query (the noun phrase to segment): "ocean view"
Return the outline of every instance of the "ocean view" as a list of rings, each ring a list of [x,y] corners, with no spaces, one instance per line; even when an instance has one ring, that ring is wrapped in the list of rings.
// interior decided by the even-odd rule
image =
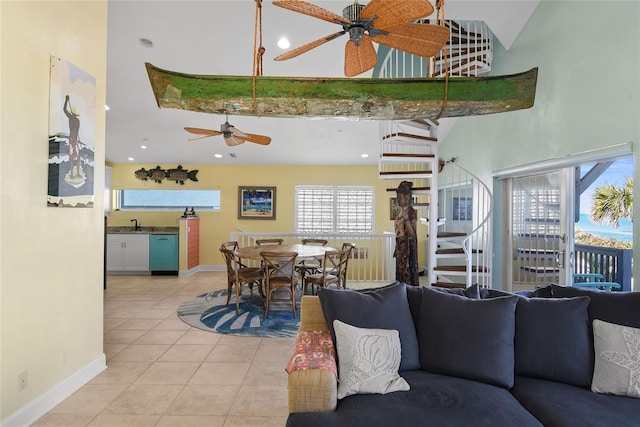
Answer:
[[[607,224],[599,224],[591,222],[589,213],[580,213],[580,221],[576,223],[574,229],[600,236],[606,238],[611,238],[626,242],[632,242],[632,222],[626,219],[621,219],[619,223],[619,227],[615,228]]]

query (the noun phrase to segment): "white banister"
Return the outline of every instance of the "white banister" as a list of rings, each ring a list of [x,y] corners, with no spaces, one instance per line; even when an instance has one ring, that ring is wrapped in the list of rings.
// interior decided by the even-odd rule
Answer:
[[[395,278],[395,261],[392,256],[395,248],[395,233],[328,233],[316,234],[289,232],[230,232],[230,240],[235,241],[242,247],[255,245],[255,239],[272,238],[282,238],[285,244],[300,243],[303,238],[320,238],[328,240],[328,247],[340,248],[344,242],[354,243],[356,247],[352,252],[348,267],[347,288],[349,281],[358,282],[359,288],[367,283],[376,284],[393,282]]]

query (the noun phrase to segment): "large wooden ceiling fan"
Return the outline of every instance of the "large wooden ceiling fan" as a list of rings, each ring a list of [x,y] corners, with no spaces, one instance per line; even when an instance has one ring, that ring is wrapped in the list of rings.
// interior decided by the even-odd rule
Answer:
[[[225,141],[228,146],[234,146],[239,145],[247,141],[262,145],[269,145],[271,141],[270,137],[266,136],[242,132],[229,123],[227,118],[224,124],[222,124],[219,131],[207,129],[188,127],[183,128],[188,132],[196,135],[198,135],[188,140],[191,141],[208,137],[222,135]]]
[[[274,5],[327,21],[341,25],[343,30],[319,39],[278,56],[274,60],[285,60],[293,58],[349,32],[349,37],[345,49],[345,75],[349,77],[360,74],[374,67],[377,62],[377,55],[372,41],[427,58],[436,55],[445,45],[449,37],[449,29],[440,25],[411,23],[409,22],[432,15],[434,9],[428,0],[371,0],[367,5],[362,5],[355,0],[354,4],[343,9],[343,17],[319,6],[300,0],[273,0]]]

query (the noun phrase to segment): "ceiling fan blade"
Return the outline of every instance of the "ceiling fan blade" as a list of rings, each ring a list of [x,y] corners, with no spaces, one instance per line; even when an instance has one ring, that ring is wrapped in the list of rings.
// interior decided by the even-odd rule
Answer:
[[[231,135],[235,137],[240,137],[238,138],[246,139],[247,138],[247,134],[246,134],[240,130],[231,125],[231,126],[228,127],[227,132],[230,132]]]
[[[213,136],[221,135],[222,133],[214,130],[197,128],[185,127],[184,129],[188,132],[189,132],[198,136],[196,136],[188,139],[188,141],[192,141]]]
[[[438,25],[405,23],[393,27],[386,30],[388,34],[381,34],[371,37],[376,42],[420,56],[426,57],[435,56],[445,45],[449,38],[450,31],[447,27]]]
[[[262,145],[269,145],[271,141],[271,137],[261,135],[253,134],[248,133],[244,139],[247,141]]]
[[[278,61],[290,59],[298,56],[310,50],[334,39],[340,36],[346,32],[344,31],[340,31],[335,33],[314,41],[284,53],[274,58],[274,60]]]
[[[361,19],[371,19],[376,17],[373,24],[374,28],[385,30],[396,25],[426,17],[433,13],[434,9],[429,0],[396,0],[392,1],[384,0],[371,0],[362,10],[360,15]]]
[[[184,127],[185,131],[195,134],[199,135],[208,136],[214,136],[219,135],[222,133],[221,132],[213,130],[200,128],[186,127]]]
[[[348,25],[352,23],[351,21],[326,9],[304,1],[296,0],[278,0],[272,2],[274,5],[317,18],[333,23],[344,24]]]
[[[239,137],[234,136],[230,134],[229,138],[225,136],[224,139],[226,144],[231,147],[239,145],[245,142],[245,140]]]
[[[345,76],[350,77],[360,74],[374,67],[377,62],[377,54],[370,37],[365,35],[360,41],[360,45],[358,47],[352,40],[348,40],[345,49]]]

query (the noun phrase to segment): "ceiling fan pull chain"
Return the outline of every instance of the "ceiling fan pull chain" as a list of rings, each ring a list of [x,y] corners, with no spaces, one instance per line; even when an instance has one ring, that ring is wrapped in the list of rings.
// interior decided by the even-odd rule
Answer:
[[[253,63],[252,89],[253,105],[254,111],[257,117],[258,115],[256,88],[256,77],[262,75],[262,59],[265,52],[265,49],[262,44],[262,11],[261,0],[256,0],[256,11],[254,29]],[[259,46],[257,49],[257,40],[259,37]]]
[[[445,83],[444,96],[442,106],[438,116],[433,120],[437,122],[443,115],[445,111],[448,98],[449,69],[448,56],[448,52],[447,43],[444,44],[443,51],[443,56],[445,67]],[[437,20],[440,25],[445,26],[444,11],[444,6],[445,0],[436,0],[436,6],[437,10],[436,14]],[[434,58],[434,69],[435,67],[435,56]]]

